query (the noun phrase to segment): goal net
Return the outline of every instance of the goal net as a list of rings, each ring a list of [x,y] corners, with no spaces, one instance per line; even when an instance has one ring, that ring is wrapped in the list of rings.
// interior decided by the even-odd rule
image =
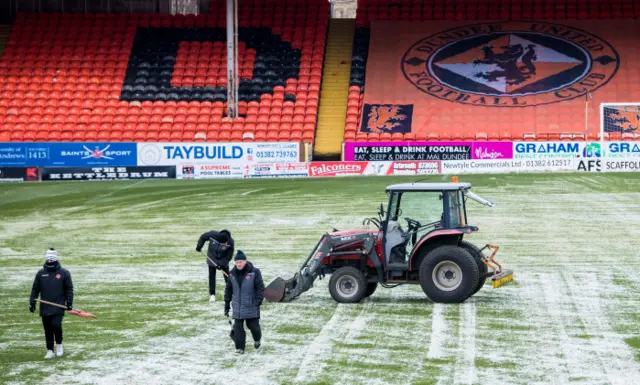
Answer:
[[[640,103],[601,103],[600,108],[600,116],[601,120],[600,129],[600,136],[602,140],[608,137],[612,140],[618,140],[624,136],[640,136]]]

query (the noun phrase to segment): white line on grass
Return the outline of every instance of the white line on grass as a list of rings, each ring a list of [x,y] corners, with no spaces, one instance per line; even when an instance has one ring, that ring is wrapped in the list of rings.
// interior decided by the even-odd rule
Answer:
[[[188,200],[195,197],[211,195],[211,193],[204,193],[185,194],[178,196],[169,198],[159,199],[154,200],[149,202],[130,205],[125,208],[115,209],[111,211],[115,213],[116,211],[132,212],[139,212],[144,209],[151,209],[149,208],[165,205],[170,202],[176,201],[181,201],[188,202],[193,205],[193,202]]]
[[[430,323],[432,328],[434,324],[435,306],[432,306],[431,319],[429,317],[425,317],[424,321],[417,325],[416,328],[418,330],[424,330],[425,337],[428,337],[430,343],[428,347],[426,343],[418,345],[415,351],[415,356],[419,359],[418,363],[414,366],[416,369],[412,371],[412,372],[407,381],[407,383],[413,384],[414,382],[422,380],[424,375],[422,372],[425,363],[428,359],[428,355],[431,350],[431,343],[433,340],[434,333],[431,329],[431,332],[426,332],[429,328]],[[432,304],[435,305],[442,306],[442,304]]]
[[[431,334],[431,338],[427,355],[427,358],[432,359],[439,359],[444,357],[444,346],[447,336],[448,327],[444,315],[444,304],[440,303],[435,303],[433,307],[432,321]]]
[[[536,306],[543,306],[547,312],[549,328],[553,330],[553,337],[556,346],[560,348],[560,352],[565,358],[564,362],[566,369],[561,371],[561,365],[558,365],[554,375],[558,383],[564,384],[573,379],[583,378],[593,368],[589,368],[592,363],[579,357],[584,348],[579,346],[584,341],[579,341],[575,338],[570,338],[565,327],[570,327],[574,324],[574,320],[572,316],[573,309],[569,308],[563,299],[563,291],[556,283],[562,278],[556,272],[549,272],[544,279],[540,275],[536,277],[537,290],[532,295],[533,298],[538,299]],[[539,298],[539,290],[542,292],[543,296]]]
[[[298,382],[305,380],[309,380],[311,375],[321,372],[324,365],[320,360],[321,360],[327,357],[326,353],[331,349],[331,335],[335,330],[339,328],[341,323],[339,322],[346,310],[345,304],[338,304],[331,319],[324,326],[306,351],[303,359],[298,369],[298,372],[295,381]]]
[[[475,362],[476,348],[475,344],[476,336],[476,307],[474,302],[467,300],[468,301],[460,305],[461,311],[461,318],[459,322],[458,339],[457,347],[458,351],[454,373],[454,384],[474,384],[477,380]]]
[[[133,187],[148,181],[143,179],[131,184],[122,183],[125,185],[120,188],[114,190],[106,194],[100,195],[97,196],[85,202],[85,205],[95,204],[96,203],[104,200],[122,191]]]
[[[356,343],[356,339],[361,333],[361,332],[366,326],[369,319],[373,301],[370,297],[363,300],[364,304],[360,312],[351,324],[348,329],[348,331],[344,338],[344,342],[348,344]]]
[[[264,190],[264,188],[262,188],[260,189],[252,190],[244,192],[240,194],[242,196],[246,196],[250,194]]]
[[[633,385],[640,378],[640,374],[631,351],[622,339],[620,335],[614,332],[606,318],[601,305],[600,296],[604,289],[600,284],[598,277],[595,273],[582,274],[578,283],[571,274],[563,270],[562,275],[569,289],[570,295],[576,307],[579,316],[585,328],[587,334],[593,336],[589,341],[601,364],[602,368],[606,374],[607,382],[613,385]]]

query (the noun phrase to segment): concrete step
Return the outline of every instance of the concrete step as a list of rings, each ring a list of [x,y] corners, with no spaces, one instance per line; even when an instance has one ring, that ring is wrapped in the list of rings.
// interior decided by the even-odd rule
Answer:
[[[323,106],[332,107],[330,108],[335,109],[336,106],[340,106],[344,104],[345,108],[345,112],[347,108],[346,105],[347,101],[347,97],[345,95],[344,99],[343,101],[341,97],[340,100],[331,98],[332,99],[326,98],[320,102],[320,108],[323,108]]]
[[[329,24],[328,38],[323,71],[323,80],[321,88],[320,101],[314,153],[319,154],[340,154],[343,139],[346,116],[348,93],[348,84],[350,76],[355,28],[355,20],[345,19],[332,19]]]
[[[328,82],[325,84],[323,84],[322,89],[334,90],[337,91],[341,90],[348,91],[348,87],[346,87],[338,82]],[[348,78],[344,78],[343,81],[348,81]]]

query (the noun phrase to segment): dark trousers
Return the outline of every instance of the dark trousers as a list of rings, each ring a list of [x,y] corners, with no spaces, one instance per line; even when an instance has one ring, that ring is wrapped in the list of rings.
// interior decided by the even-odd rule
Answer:
[[[261,340],[262,335],[259,322],[259,318],[254,318],[250,319],[234,319],[235,343],[236,349],[240,349],[244,350],[246,345],[246,335],[244,327],[244,321],[246,321],[246,325],[250,330],[254,341],[258,341]]]
[[[53,350],[54,346],[54,336],[55,338],[55,343],[59,345],[62,344],[63,337],[62,330],[62,323],[63,315],[53,315],[51,316],[42,316],[42,321],[45,333],[45,337],[47,350]]]
[[[209,289],[210,295],[215,295],[216,289],[216,273],[217,269],[213,266],[209,266]],[[229,269],[228,265],[222,265],[221,267],[223,272],[224,272],[228,275],[229,273]],[[227,276],[223,274],[224,279],[226,284],[228,280]]]

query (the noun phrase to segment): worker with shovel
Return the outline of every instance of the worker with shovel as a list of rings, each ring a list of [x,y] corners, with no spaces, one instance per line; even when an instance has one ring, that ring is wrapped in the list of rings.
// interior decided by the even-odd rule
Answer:
[[[205,242],[209,242],[207,254],[207,262],[209,269],[209,284],[210,302],[215,302],[216,280],[216,270],[222,270],[226,285],[228,280],[227,276],[229,273],[229,264],[234,252],[234,241],[229,231],[225,229],[220,231],[210,231],[201,235],[196,247],[196,251],[201,252]]]
[[[260,270],[247,261],[246,256],[241,250],[238,250],[235,259],[235,267],[231,270],[225,290],[225,294],[224,298],[225,302],[224,314],[228,317],[232,303],[233,307],[232,315],[234,331],[234,340],[237,354],[244,354],[246,342],[246,334],[244,328],[245,321],[251,332],[254,342],[254,346],[257,350],[261,345],[261,339],[262,335],[259,322],[260,318],[260,307],[264,298],[264,291],[265,287]]]
[[[41,299],[40,308],[40,314],[44,328],[47,352],[44,359],[50,359],[54,357],[54,337],[56,346],[56,356],[61,357],[63,353],[62,340],[63,342],[62,323],[66,305],[66,310],[72,310],[73,296],[74,296],[72,279],[69,271],[61,267],[56,250],[52,248],[46,251],[45,257],[46,261],[42,268],[37,273],[32,287],[29,310],[35,313],[36,301],[39,295]],[[45,304],[44,300],[52,304]]]

